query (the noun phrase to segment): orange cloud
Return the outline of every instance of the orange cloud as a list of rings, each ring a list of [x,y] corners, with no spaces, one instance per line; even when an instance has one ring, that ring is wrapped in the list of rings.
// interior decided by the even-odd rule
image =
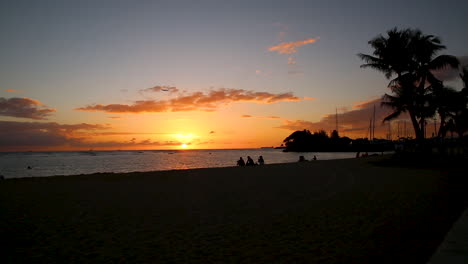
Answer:
[[[385,139],[388,132],[388,123],[382,123],[382,120],[391,113],[392,109],[381,107],[381,99],[374,99],[368,101],[360,102],[356,102],[353,110],[346,111],[338,114],[338,129],[341,136],[345,135],[349,137],[369,137],[368,132],[370,121],[373,116],[374,106],[375,104],[375,114],[376,118],[375,125],[375,135]],[[334,112],[330,114],[326,115],[317,122],[313,122],[302,120],[288,120],[284,121],[284,124],[276,128],[288,129],[293,131],[307,129],[313,131],[317,131],[322,129],[328,132],[336,129],[336,116]],[[406,120],[409,118],[404,113],[399,120]],[[410,133],[410,122],[407,123],[408,130]],[[393,132],[396,136],[396,132]]]
[[[95,124],[89,124],[85,123],[66,125],[53,122],[46,123],[36,122],[22,122],[0,121],[0,148],[3,150],[20,150],[55,149],[86,149],[93,148],[108,149],[125,148],[136,149],[148,146],[179,146],[183,142],[173,141],[153,141],[149,139],[139,140],[132,138],[128,140],[95,142],[90,141],[91,137],[97,135],[130,135],[155,134],[153,133],[141,133],[97,132],[95,131],[111,129],[109,125]],[[189,141],[184,143],[191,144]]]
[[[288,65],[295,65],[296,63],[295,59],[292,57],[288,57]]]
[[[304,99],[305,100],[315,100],[318,98],[305,96]]]
[[[6,89],[3,91],[14,93],[21,93],[24,91],[12,89]]]
[[[43,103],[39,101],[33,99],[27,98],[13,98],[7,99],[2,97],[0,100],[0,116],[7,116],[23,118],[27,118],[39,120],[45,120],[52,113],[56,111],[55,109],[45,108]]]
[[[360,109],[372,107],[375,105],[377,106],[376,102],[380,102],[380,98],[373,98],[373,99],[362,101],[354,102],[352,108],[355,109]],[[379,104],[380,106],[380,103]]]
[[[281,43],[278,45],[270,47],[268,50],[273,52],[277,52],[280,54],[292,54],[297,52],[297,48],[308,44],[316,42],[319,38],[320,37],[315,37],[317,38],[312,38],[304,40],[293,42],[285,42]]]
[[[302,100],[291,93],[286,93],[276,94],[265,92],[257,92],[240,89],[219,89],[217,90],[212,90],[207,93],[199,92],[195,92],[188,94],[180,94],[174,98],[166,100],[145,100],[137,101],[130,105],[124,104],[110,104],[106,105],[98,104],[77,108],[74,110],[85,111],[99,111],[113,113],[130,113],[153,112],[170,112],[193,111],[213,111],[224,105],[236,102],[250,102],[264,104],[270,104],[285,101],[298,101]]]
[[[266,119],[278,119],[281,117],[275,116],[259,116],[245,115],[240,116],[243,118],[251,118]]]

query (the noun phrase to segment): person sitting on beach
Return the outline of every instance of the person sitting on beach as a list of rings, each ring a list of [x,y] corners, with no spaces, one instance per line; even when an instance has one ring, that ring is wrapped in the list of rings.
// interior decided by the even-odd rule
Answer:
[[[307,161],[304,157],[305,156],[301,156],[300,155],[299,160],[298,162],[302,162]]]
[[[237,162],[237,165],[240,166],[245,166],[245,162],[241,156],[240,158]]]
[[[317,160],[317,158],[314,154],[313,160]]]
[[[264,160],[262,156],[259,156],[258,160],[258,164],[260,165],[264,165]]]
[[[255,164],[253,160],[249,155],[247,158],[246,166],[254,166]]]

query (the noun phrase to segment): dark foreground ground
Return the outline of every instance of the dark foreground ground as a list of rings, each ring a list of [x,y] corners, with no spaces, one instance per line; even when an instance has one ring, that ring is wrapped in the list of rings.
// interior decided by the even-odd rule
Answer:
[[[456,219],[467,205],[468,174],[462,161],[453,164],[424,166],[424,162],[416,166],[405,159],[391,159],[387,156],[346,160],[320,161],[239,168],[221,168],[123,174],[107,174],[29,179],[7,180],[0,181],[0,236],[3,252],[0,257],[2,263],[113,263],[117,262],[164,263],[426,263]]]

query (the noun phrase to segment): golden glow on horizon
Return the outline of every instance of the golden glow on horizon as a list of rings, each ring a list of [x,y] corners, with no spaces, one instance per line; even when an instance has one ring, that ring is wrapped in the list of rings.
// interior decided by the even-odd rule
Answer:
[[[181,145],[181,148],[185,148],[184,149],[188,147],[188,145],[184,143],[184,144]]]

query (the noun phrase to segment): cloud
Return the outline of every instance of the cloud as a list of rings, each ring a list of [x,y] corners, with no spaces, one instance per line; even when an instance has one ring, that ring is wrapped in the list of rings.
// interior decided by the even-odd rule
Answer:
[[[296,63],[295,59],[292,57],[288,57],[288,65],[295,65]]]
[[[210,131],[209,134],[214,134],[216,132],[214,131]]]
[[[106,105],[98,104],[77,108],[74,110],[85,111],[99,111],[111,113],[131,113],[154,112],[171,112],[194,111],[213,111],[217,109],[222,105],[227,105],[236,102],[250,102],[262,104],[269,104],[286,101],[301,101],[302,99],[293,95],[291,92],[277,94],[266,92],[257,92],[240,89],[219,89],[217,90],[212,90],[207,93],[199,92],[195,92],[187,94],[179,94],[174,98],[166,100],[146,100],[136,101],[132,104],[110,104]]]
[[[241,118],[251,118],[266,119],[278,119],[281,117],[275,116],[258,116],[246,115],[242,115]]]
[[[56,111],[55,109],[46,108],[42,103],[36,100],[28,98],[12,98],[8,99],[1,97],[0,100],[0,116],[9,116],[14,117],[27,118],[39,120],[45,120],[52,113]]]
[[[147,92],[165,92],[174,93],[179,92],[178,88],[170,86],[153,86],[155,87],[147,88],[140,91]]]
[[[376,118],[375,127],[375,133],[376,137],[385,138],[388,132],[388,123],[383,124],[382,121],[386,116],[390,114],[392,110],[385,107],[381,107],[381,99],[380,98],[355,103],[352,110],[346,111],[338,114],[338,129],[341,136],[345,135],[349,137],[369,137],[368,132],[370,121],[373,116],[374,106],[375,104],[375,114]],[[276,128],[292,130],[293,131],[307,129],[311,131],[325,130],[325,131],[329,132],[336,129],[336,116],[334,112],[323,117],[317,122],[313,122],[302,120],[285,120],[283,125]],[[406,114],[402,114],[399,120],[407,120],[408,118]],[[412,132],[411,124],[407,121],[407,130]],[[395,128],[396,122],[391,122],[395,125],[392,126],[392,133],[396,134]]]
[[[306,100],[315,100],[318,98],[305,96],[303,99]]]
[[[110,116],[107,118],[114,119],[120,119],[123,117],[117,116]]]
[[[319,38],[320,37],[315,37],[317,38],[312,38],[304,40],[292,42],[283,42],[277,45],[270,47],[268,50],[272,52],[277,52],[280,54],[292,54],[297,52],[297,48],[302,46],[316,42]]]
[[[0,146],[5,147],[10,147],[25,146],[29,147],[40,146],[51,147],[65,145],[75,145],[79,143],[81,139],[73,136],[74,133],[81,130],[87,131],[91,131],[110,128],[106,125],[94,124],[89,124],[85,123],[69,125],[63,125],[53,122],[46,123],[34,122],[24,122],[0,121]]]
[[[255,69],[255,74],[259,76],[269,76],[269,73],[265,72],[261,70],[257,69],[256,71]]]
[[[135,149],[139,147],[150,146],[177,146],[183,143],[176,141],[153,141],[150,139],[138,140],[134,138],[122,141],[112,141],[112,140],[97,142],[90,141],[92,136],[135,135],[152,135],[155,133],[136,133],[114,132],[99,132],[111,128],[109,125],[84,123],[67,125],[68,124],[60,124],[53,122],[44,123],[38,122],[24,122],[0,121],[0,147],[4,150],[24,150],[47,149],[55,149],[72,148],[76,149],[103,148],[131,148]]]
[[[380,106],[381,100],[379,97],[377,98],[373,98],[368,100],[355,102],[354,101],[352,109],[363,109],[372,107],[373,110],[374,105],[379,106]],[[350,110],[345,107],[342,108],[346,112]]]
[[[94,133],[87,133],[88,136],[114,136],[131,135],[172,135],[174,134],[166,133],[144,133],[126,132],[98,132]]]
[[[5,89],[4,91],[12,93],[21,93],[24,91],[12,89]]]

